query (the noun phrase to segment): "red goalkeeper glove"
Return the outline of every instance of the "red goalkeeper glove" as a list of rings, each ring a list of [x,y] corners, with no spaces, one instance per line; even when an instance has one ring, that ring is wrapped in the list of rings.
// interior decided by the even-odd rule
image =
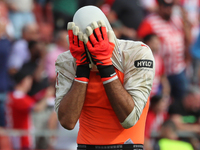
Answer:
[[[90,40],[91,41],[84,41],[91,55],[93,61],[96,65],[98,69],[102,80],[104,85],[105,84],[108,83],[118,78],[113,66],[111,58],[112,57],[112,53],[114,49],[115,46],[114,41],[114,35],[113,31],[108,31],[108,36],[107,34],[105,24],[103,21],[98,21],[98,25],[96,21],[91,24],[91,28],[89,25],[86,29],[86,33],[88,36]]]
[[[68,31],[68,34],[67,39],[69,44],[69,48],[72,55],[76,60],[77,69],[76,71],[75,80],[79,82],[86,83],[88,83],[89,80],[90,70],[89,66],[90,62],[88,58],[87,53],[84,46],[83,39],[83,33],[78,31],[80,30],[79,29],[77,25],[76,27],[74,22],[69,22],[67,27]]]

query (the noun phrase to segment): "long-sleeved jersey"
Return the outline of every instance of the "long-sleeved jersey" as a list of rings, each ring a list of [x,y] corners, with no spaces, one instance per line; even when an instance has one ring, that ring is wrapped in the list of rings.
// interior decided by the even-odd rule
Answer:
[[[112,61],[116,71],[119,79],[128,93],[131,95],[133,100],[135,104],[133,111],[134,111],[134,117],[131,119],[134,119],[135,125],[128,129],[123,128],[120,123],[108,99],[105,91],[98,71],[91,71],[86,94],[85,100],[79,120],[80,126],[77,141],[78,144],[106,145],[111,144],[120,144],[132,141],[135,144],[144,144],[144,133],[146,117],[149,105],[149,101],[148,98],[150,93],[155,72],[155,64],[152,52],[151,52],[150,48],[141,42],[130,41],[126,40],[119,40],[117,38],[115,42],[116,46],[112,56]],[[66,93],[69,91],[75,76],[76,70],[76,64],[74,59],[69,51],[60,54],[56,62],[57,81],[56,86],[56,94],[55,109],[58,113],[60,102]]]

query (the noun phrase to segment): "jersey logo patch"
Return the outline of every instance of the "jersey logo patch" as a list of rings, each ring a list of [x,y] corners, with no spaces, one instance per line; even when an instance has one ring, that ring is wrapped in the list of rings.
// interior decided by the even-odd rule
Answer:
[[[153,61],[151,60],[136,60],[134,63],[135,67],[138,68],[146,67],[147,68],[153,68]]]

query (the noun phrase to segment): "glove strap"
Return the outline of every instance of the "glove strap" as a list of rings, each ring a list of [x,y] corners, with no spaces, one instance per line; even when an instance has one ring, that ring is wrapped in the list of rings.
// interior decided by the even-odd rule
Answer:
[[[113,81],[114,80],[118,78],[118,77],[113,66],[114,65],[103,66],[105,65],[100,66],[102,65],[98,65],[97,67],[99,71],[101,78],[101,79],[104,85],[105,84],[106,84]]]
[[[83,83],[88,84],[90,72],[89,64],[84,64],[86,65],[78,65],[77,68],[75,77],[75,81]]]

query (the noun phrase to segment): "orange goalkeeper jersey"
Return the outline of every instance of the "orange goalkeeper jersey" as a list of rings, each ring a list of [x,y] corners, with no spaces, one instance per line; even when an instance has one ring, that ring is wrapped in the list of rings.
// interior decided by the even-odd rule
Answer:
[[[108,99],[99,74],[98,72],[91,72],[87,90],[85,102],[83,107],[79,121],[80,125],[77,141],[78,144],[106,145],[115,144],[122,144],[128,140],[131,140],[135,144],[144,144],[144,133],[146,118],[147,113],[149,105],[149,99],[140,117],[140,118],[136,124],[132,127],[128,129],[124,129],[121,125],[115,113],[112,108],[110,103]],[[118,77],[123,85],[124,74],[116,69],[115,69],[118,75]]]
[[[134,123],[136,123],[134,126],[128,129],[124,129],[121,125],[109,102],[100,77],[96,72],[91,72],[87,90],[86,97],[79,121],[80,127],[77,139],[77,144],[95,144],[102,145],[121,144],[127,141],[131,141],[136,144],[144,144],[144,133],[146,117],[149,105],[148,99],[151,89],[155,72],[155,64],[154,60],[153,55],[150,49],[141,42],[130,41],[124,40],[117,40],[118,44],[117,45],[119,49],[114,49],[112,57],[113,66],[117,68],[116,71],[120,80],[123,84],[124,89],[128,92],[133,99],[135,104],[134,111]],[[57,80],[56,89],[55,109],[57,113],[59,106],[63,98],[70,89],[74,80],[76,72],[76,65],[75,60],[71,54],[70,51],[66,51],[58,56],[56,63]]]

